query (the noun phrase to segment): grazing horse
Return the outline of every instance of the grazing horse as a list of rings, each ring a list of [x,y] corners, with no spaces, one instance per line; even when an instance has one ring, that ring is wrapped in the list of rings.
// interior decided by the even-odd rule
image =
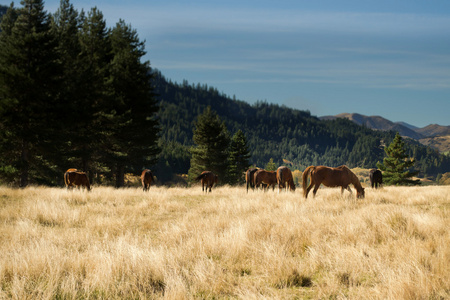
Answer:
[[[314,185],[313,195],[315,196],[316,193],[321,184],[323,184],[328,187],[341,187],[341,192],[343,193],[345,188],[351,192],[352,192],[349,186],[351,183],[356,188],[357,192],[357,198],[364,198],[365,194],[364,189],[361,185],[356,175],[346,166],[342,166],[335,168],[328,167],[324,166],[309,166],[303,173],[302,177],[303,185],[304,197],[307,198],[309,192]],[[309,175],[311,177],[311,181],[309,186],[307,186],[307,180]]]
[[[208,171],[204,171],[194,180],[201,180],[202,187],[202,191],[208,192],[208,188],[209,188],[209,192],[211,192],[211,189],[215,183],[217,186],[218,180],[218,176],[213,173],[214,172]],[[206,185],[206,190],[205,188]]]
[[[380,170],[378,169],[371,169],[369,172],[369,177],[372,189],[373,187],[377,188],[383,184],[382,179],[382,174]]]
[[[259,169],[257,168],[250,168],[252,169],[248,169],[245,174],[245,178],[247,187],[247,194],[248,192],[249,186],[253,189],[255,188],[254,175],[254,173]]]
[[[68,169],[65,173],[64,175],[64,179],[67,189],[71,189],[75,186],[79,188],[80,186],[87,189],[89,192],[90,190],[90,185],[88,177],[86,173],[84,172],[79,171],[76,169]]]
[[[267,186],[264,186],[264,190],[269,187],[272,186],[273,191],[278,180],[277,179],[276,172],[274,171],[268,171],[262,169],[258,170],[254,173],[254,179],[255,187],[258,188],[261,184],[265,184]]]
[[[285,166],[281,166],[277,169],[276,174],[277,182],[279,187],[279,191],[283,188],[287,188],[286,184],[288,184],[289,188],[291,191],[295,191],[295,186],[291,170],[287,167]]]
[[[146,169],[142,171],[141,176],[141,180],[143,188],[143,191],[148,191],[150,188],[151,183],[155,182],[154,181],[154,178],[152,173],[151,170],[147,169]]]

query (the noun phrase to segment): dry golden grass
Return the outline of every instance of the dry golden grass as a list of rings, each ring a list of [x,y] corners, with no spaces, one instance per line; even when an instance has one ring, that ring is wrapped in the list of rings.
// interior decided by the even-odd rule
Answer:
[[[151,298],[184,299],[201,298],[288,299],[292,298],[411,299],[448,299],[450,295],[450,213],[450,186],[418,187],[387,187],[377,190],[366,189],[366,199],[357,200],[346,192],[342,197],[339,189],[319,189],[316,198],[303,199],[299,188],[295,193],[253,192],[246,193],[244,188],[219,187],[206,196],[198,186],[191,188],[174,188],[152,187],[149,193],[143,193],[140,188],[120,189],[97,187],[90,193],[55,188],[33,187],[21,190],[0,187],[0,298],[25,299],[74,299]]]

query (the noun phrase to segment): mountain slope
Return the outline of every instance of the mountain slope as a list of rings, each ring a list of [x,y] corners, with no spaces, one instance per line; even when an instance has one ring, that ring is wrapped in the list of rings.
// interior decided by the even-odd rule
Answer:
[[[334,116],[329,116],[321,117],[321,119],[346,118],[360,125],[362,125],[372,129],[378,130],[399,132],[401,136],[412,138],[417,140],[425,137],[420,133],[416,132],[415,130],[411,129],[412,125],[405,126],[401,123],[395,123],[384,118],[380,116],[367,116],[355,113],[344,113]]]
[[[420,128],[416,129],[416,131],[426,137],[443,136],[449,136],[450,134],[450,126],[443,126],[435,124],[431,124],[423,128]]]
[[[170,172],[186,174],[190,164],[190,147],[194,144],[192,138],[197,118],[209,105],[225,123],[231,135],[241,129],[246,136],[251,156],[250,163],[264,168],[271,158],[278,165],[283,165],[286,160],[291,168],[301,170],[310,165],[321,165],[337,166],[345,164],[351,167],[359,167],[370,168],[375,167],[377,162],[382,161],[384,156],[383,146],[391,142],[395,134],[390,131],[374,130],[357,124],[344,118],[333,118],[333,120],[321,120],[308,112],[264,102],[259,102],[253,105],[243,101],[232,99],[213,88],[205,85],[190,85],[186,80],[181,84],[169,82],[157,71],[154,78],[155,92],[158,96],[160,108],[158,116],[162,128],[161,145],[163,149],[160,169]],[[440,170],[442,157],[434,151],[429,151],[422,144],[408,141],[409,155],[414,155],[418,163],[416,167],[424,173],[430,174],[428,161],[436,161],[438,165],[431,172]]]

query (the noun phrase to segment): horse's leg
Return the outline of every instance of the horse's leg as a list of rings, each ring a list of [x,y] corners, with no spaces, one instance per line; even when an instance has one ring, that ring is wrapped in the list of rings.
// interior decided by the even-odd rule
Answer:
[[[310,182],[310,185],[307,187],[305,195],[305,197],[306,199],[310,191],[313,187],[313,184],[314,186],[312,179]]]
[[[352,191],[350,187],[351,186],[347,186],[346,188],[350,193],[351,195],[352,193]]]
[[[318,189],[319,189],[320,185],[320,182],[319,184],[315,184],[313,192],[313,197],[315,197]]]

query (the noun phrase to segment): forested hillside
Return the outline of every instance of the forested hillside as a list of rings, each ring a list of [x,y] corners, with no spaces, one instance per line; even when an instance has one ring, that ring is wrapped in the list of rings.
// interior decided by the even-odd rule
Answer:
[[[245,133],[251,153],[250,163],[263,168],[272,157],[276,165],[286,165],[294,169],[303,170],[306,166],[322,164],[332,166],[346,165],[353,167],[374,168],[378,161],[382,161],[385,154],[383,148],[390,144],[396,132],[375,131],[356,124],[346,119],[323,121],[305,111],[296,110],[283,106],[261,102],[251,105],[243,101],[235,100],[221,93],[215,88],[199,84],[190,84],[186,81],[180,84],[166,80],[160,72],[156,71],[154,75],[155,93],[157,93],[160,105],[159,118],[162,130],[161,142],[162,154],[158,169],[164,168],[165,174],[169,171],[176,173],[187,173],[189,166],[189,148],[192,144],[193,130],[196,118],[208,105],[225,121],[231,135],[240,129]],[[406,142],[410,156],[416,159],[416,169],[421,171],[422,176],[432,176],[450,171],[450,158],[439,154],[435,151],[411,140]]]

